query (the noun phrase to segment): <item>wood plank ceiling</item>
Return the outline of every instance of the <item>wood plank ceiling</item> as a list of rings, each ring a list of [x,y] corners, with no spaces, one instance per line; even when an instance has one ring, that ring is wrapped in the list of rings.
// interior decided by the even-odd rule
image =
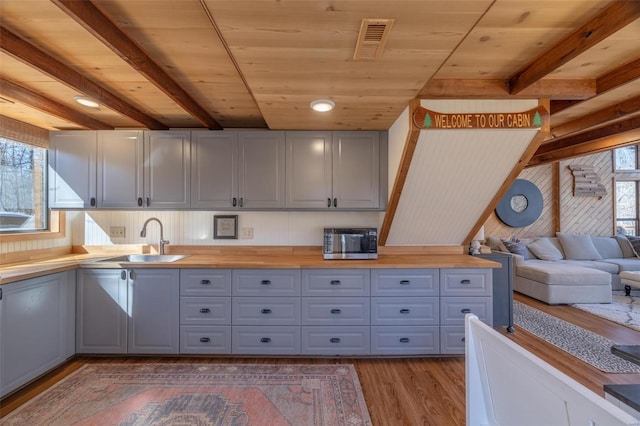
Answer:
[[[551,98],[551,139],[541,145],[529,164],[534,165],[634,142],[640,138],[640,0],[541,0],[533,2],[518,0],[242,0],[0,0],[0,114],[48,129],[169,128],[265,128],[278,129],[387,130],[413,98]],[[385,18],[395,20],[381,56],[374,60],[353,60],[360,25],[364,18]],[[337,104],[332,112],[320,114],[309,109],[309,102],[318,98],[330,98]],[[99,109],[84,108],[73,101],[76,95],[86,95],[102,103]]]

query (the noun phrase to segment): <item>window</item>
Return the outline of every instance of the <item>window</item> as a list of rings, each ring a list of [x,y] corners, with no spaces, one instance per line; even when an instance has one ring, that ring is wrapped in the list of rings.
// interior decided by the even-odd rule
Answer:
[[[616,181],[616,233],[627,235],[639,235],[638,228],[639,221],[638,214],[638,181]]]
[[[638,145],[631,145],[620,148],[614,150],[615,170],[623,171],[632,170],[638,170]]]
[[[47,229],[47,194],[46,187],[47,153],[46,149],[0,137],[0,232],[6,233],[42,231]]]

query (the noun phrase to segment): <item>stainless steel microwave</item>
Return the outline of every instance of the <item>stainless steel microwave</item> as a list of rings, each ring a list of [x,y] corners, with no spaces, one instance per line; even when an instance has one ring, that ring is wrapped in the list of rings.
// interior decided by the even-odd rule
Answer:
[[[324,228],[323,259],[377,259],[377,228]]]

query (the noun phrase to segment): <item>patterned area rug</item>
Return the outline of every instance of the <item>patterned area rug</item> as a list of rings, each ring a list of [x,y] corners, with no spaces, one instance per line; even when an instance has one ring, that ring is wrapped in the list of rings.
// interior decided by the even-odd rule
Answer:
[[[514,301],[514,321],[516,325],[535,335],[604,372],[611,373],[640,373],[640,366],[627,361],[611,353],[609,348],[616,343],[601,336],[517,301]]]
[[[25,404],[1,420],[2,425],[203,425],[229,426],[260,425],[270,426],[289,425],[372,425],[354,366],[346,364],[324,365],[189,364],[87,364],[51,388]]]
[[[608,304],[577,304],[571,305],[577,308],[595,315],[640,331],[640,297],[636,296],[632,292],[632,296],[626,296],[622,293],[614,293],[612,303]]]

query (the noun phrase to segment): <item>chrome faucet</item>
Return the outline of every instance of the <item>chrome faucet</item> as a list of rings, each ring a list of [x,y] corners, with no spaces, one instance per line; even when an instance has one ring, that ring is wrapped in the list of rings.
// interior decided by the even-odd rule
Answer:
[[[159,242],[158,249],[160,255],[164,255],[164,248],[165,244],[169,244],[171,242],[167,240],[164,240],[163,235],[163,226],[161,222],[158,218],[154,217],[148,219],[144,222],[142,230],[140,232],[140,237],[146,237],[146,230],[147,224],[151,221],[155,221],[159,224],[160,228],[160,238]]]

